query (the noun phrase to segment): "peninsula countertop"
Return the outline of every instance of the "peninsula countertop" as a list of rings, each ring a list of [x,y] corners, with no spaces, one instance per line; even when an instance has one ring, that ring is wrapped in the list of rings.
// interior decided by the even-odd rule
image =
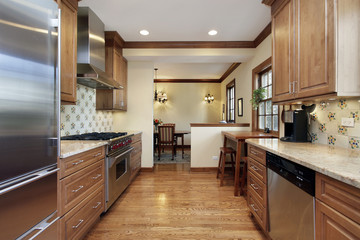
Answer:
[[[307,143],[300,143],[284,142],[277,139],[247,139],[246,142],[294,162],[307,167],[328,176],[358,188],[360,188],[360,151],[344,148],[342,148],[326,145]]]

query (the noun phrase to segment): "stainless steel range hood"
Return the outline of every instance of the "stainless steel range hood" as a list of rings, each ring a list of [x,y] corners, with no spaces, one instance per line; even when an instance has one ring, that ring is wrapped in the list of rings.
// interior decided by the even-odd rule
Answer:
[[[91,9],[87,7],[79,7],[78,12],[78,29],[77,44],[78,42],[77,51],[77,83],[93,88],[102,89],[118,89],[123,88],[120,84],[113,79],[107,74],[105,72],[105,48],[104,25],[103,23]]]

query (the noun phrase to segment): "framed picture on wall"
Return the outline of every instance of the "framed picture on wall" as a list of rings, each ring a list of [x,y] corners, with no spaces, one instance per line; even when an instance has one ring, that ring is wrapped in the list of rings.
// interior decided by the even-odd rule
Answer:
[[[243,98],[239,98],[238,101],[238,116],[241,116],[242,118],[243,114]]]

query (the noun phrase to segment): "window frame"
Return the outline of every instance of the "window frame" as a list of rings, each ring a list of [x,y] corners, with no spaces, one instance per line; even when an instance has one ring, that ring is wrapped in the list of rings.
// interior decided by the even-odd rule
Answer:
[[[268,70],[272,70],[272,58],[270,57],[253,69],[252,74],[252,80],[253,84],[252,87],[252,91],[253,91],[258,88],[261,84],[261,77],[263,73],[270,71]],[[256,110],[252,109],[252,131],[264,131],[266,125],[264,125],[264,129],[259,129],[259,108]],[[278,108],[278,131],[270,130],[270,133],[274,134],[275,136],[279,136],[280,118],[280,105]],[[263,115],[266,116],[266,101],[271,100],[272,102],[272,98],[268,98],[270,99],[263,100],[261,101],[264,102],[264,108],[265,114]],[[274,86],[274,79],[272,76],[272,90]],[[272,116],[276,115],[272,113],[271,115]],[[272,112],[273,112],[273,106],[272,108]],[[272,124],[272,129],[273,127],[273,122]],[[273,102],[272,105],[274,105]]]
[[[233,80],[229,82],[226,86],[226,121],[229,123],[235,123],[235,113],[236,107],[235,103],[236,95],[235,77]],[[234,94],[233,99],[229,99],[229,92],[233,87],[233,89]],[[233,109],[230,109],[229,103],[232,100],[233,105]],[[233,119],[229,119],[230,117],[230,110],[232,110],[233,114]]]

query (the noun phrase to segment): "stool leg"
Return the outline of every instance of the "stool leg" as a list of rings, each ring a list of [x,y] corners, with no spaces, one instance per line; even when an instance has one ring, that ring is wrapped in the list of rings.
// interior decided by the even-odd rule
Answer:
[[[219,176],[220,171],[221,167],[221,163],[222,159],[221,161],[222,157],[222,153],[220,150],[219,160],[217,172],[217,177],[216,178],[220,177]]]
[[[223,186],[224,175],[225,169],[226,157],[225,153],[222,153],[222,157],[221,168],[220,185],[220,187]]]
[[[244,195],[245,181],[246,181],[247,173],[247,161],[245,161],[243,167],[241,180],[240,191],[240,195]]]
[[[236,159],[235,154],[231,153],[230,156],[231,154],[231,162],[233,174],[235,175],[235,164],[234,166],[235,162],[234,159],[235,157]]]

